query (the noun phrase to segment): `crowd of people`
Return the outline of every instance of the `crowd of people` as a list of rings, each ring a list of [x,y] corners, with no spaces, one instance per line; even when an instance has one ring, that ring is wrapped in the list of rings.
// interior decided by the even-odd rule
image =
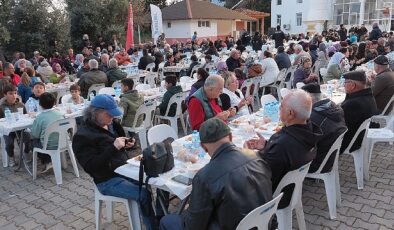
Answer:
[[[110,95],[100,95],[95,97],[85,112],[81,126],[73,140],[73,148],[79,162],[86,172],[92,176],[97,187],[101,193],[140,201],[146,229],[154,229],[156,225],[153,217],[149,192],[144,189],[140,194],[137,182],[117,175],[114,171],[118,166],[125,164],[128,157],[125,149],[138,148],[138,140],[128,141],[121,126],[132,126],[138,108],[144,103],[144,99],[134,88],[134,81],[119,69],[119,65],[137,64],[139,69],[144,69],[151,63],[155,64],[154,72],[158,70],[161,63],[166,67],[175,65],[187,57],[184,53],[192,53],[190,66],[183,74],[197,77],[182,109],[188,111],[191,130],[199,130],[202,148],[211,156],[211,161],[194,176],[189,208],[181,215],[171,215],[161,218],[161,229],[233,229],[248,212],[272,199],[272,194],[286,173],[312,161],[310,173],[318,169],[331,146],[340,135],[347,131],[341,147],[341,153],[346,149],[362,122],[374,115],[382,113],[394,93],[394,74],[391,69],[394,64],[394,34],[380,31],[378,24],[374,24],[369,34],[364,25],[347,30],[342,24],[338,31],[330,30],[320,34],[291,36],[284,34],[279,25],[270,39],[257,33],[252,37],[244,30],[237,41],[230,37],[223,40],[198,39],[196,32],[187,43],[175,42],[169,45],[163,33],[156,44],[146,44],[126,50],[116,42],[108,45],[100,38],[94,48],[84,35],[85,46],[76,56],[71,48],[64,57],[56,53],[51,57],[43,58],[37,50],[32,59],[27,60],[23,53],[17,52],[13,61],[0,64],[0,84],[1,92],[0,117],[4,117],[6,108],[14,112],[23,107],[24,113],[41,111],[34,122],[30,135],[33,142],[27,137],[24,151],[27,155],[33,146],[42,146],[46,126],[62,116],[53,108],[56,103],[54,96],[45,92],[45,83],[58,83],[66,80],[66,75],[73,74],[80,80],[69,89],[72,95],[69,102],[77,104],[83,103],[92,84],[103,83],[110,87],[116,80],[121,82],[120,110],[117,103]],[[275,84],[280,70],[295,68],[294,77],[288,80],[294,89],[300,81],[304,86],[300,89],[295,89],[283,98],[280,107],[280,120],[284,127],[268,140],[261,137],[246,141],[242,151],[232,143],[232,133],[226,123],[241,116],[251,114],[254,98],[246,95],[241,86],[245,80],[261,76],[260,87]],[[179,76],[169,73],[164,79],[166,91],[157,112],[162,115],[175,116],[176,105],[169,105],[170,98],[183,90],[177,83]],[[339,105],[322,95],[319,83],[332,79],[342,79],[347,98]],[[5,137],[7,154],[12,159],[16,132]],[[287,207],[293,188],[286,188],[279,208]],[[373,64],[374,73],[368,77],[364,71],[356,70],[359,66]],[[258,60],[250,62],[242,55],[253,50],[259,54]],[[330,157],[322,171],[327,172],[331,170],[335,158]],[[50,159],[42,154],[41,158],[46,171],[50,169]],[[362,144],[362,133],[350,149],[354,150],[360,148]],[[231,50],[227,59],[216,61],[223,51]],[[327,73],[324,77],[312,68],[327,68]],[[57,142],[56,136],[52,136],[47,145]],[[197,52],[204,56],[204,63],[200,63]],[[268,43],[271,38],[275,43],[275,50]],[[254,89],[262,95],[263,91],[255,85]],[[114,118],[122,115],[121,123]],[[208,74],[213,68],[217,74]],[[192,70],[198,66],[195,76]],[[141,116],[137,123],[144,122]],[[23,103],[30,107],[28,112]]]

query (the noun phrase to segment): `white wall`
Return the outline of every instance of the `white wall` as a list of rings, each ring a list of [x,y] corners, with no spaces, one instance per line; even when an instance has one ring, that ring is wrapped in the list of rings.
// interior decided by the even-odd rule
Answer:
[[[324,20],[331,20],[332,16],[332,0],[305,0],[301,3],[297,3],[297,0],[282,0],[282,5],[277,5],[277,0],[271,0],[271,27],[277,27],[277,16],[278,14],[282,16],[281,24],[282,30],[286,33],[295,34],[302,33],[306,33],[307,29],[307,23],[310,23],[314,21],[320,21],[315,28],[321,30],[322,27],[321,24]],[[303,22],[301,26],[297,26],[296,21],[296,13],[302,13],[302,20]],[[288,30],[283,29],[284,24],[290,24],[290,29]]]
[[[163,19],[163,31],[165,34],[167,39],[168,38],[187,38],[191,39],[192,35],[193,35],[194,31],[197,31],[198,37],[208,37],[217,36],[217,22],[214,20],[210,20],[206,19],[205,21],[210,21],[210,27],[198,27],[198,20],[174,20],[169,22],[171,22],[171,28],[168,28],[168,23],[169,21],[164,21]]]

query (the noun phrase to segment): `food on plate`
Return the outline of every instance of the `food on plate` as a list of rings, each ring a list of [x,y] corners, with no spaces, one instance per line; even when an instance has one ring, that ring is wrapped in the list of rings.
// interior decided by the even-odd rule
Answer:
[[[186,139],[184,140],[188,141],[192,141],[192,136],[190,135],[184,138]]]
[[[240,124],[242,122],[239,120],[235,120],[231,122],[234,124]]]
[[[196,155],[192,154],[188,154],[186,149],[184,149],[180,150],[177,154],[177,158],[182,161],[187,162],[196,163],[198,159],[198,157]]]
[[[271,119],[270,118],[265,116],[263,119],[264,123],[270,123],[271,121]]]

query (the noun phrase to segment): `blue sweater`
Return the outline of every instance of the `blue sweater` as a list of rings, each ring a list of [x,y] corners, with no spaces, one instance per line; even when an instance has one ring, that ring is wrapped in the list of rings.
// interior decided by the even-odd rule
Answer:
[[[26,102],[32,94],[32,90],[33,86],[35,83],[40,81],[37,77],[33,76],[32,78],[31,76],[31,82],[29,86],[26,86],[22,83],[21,82],[18,86],[18,94],[21,96],[22,100],[23,103],[27,103]]]

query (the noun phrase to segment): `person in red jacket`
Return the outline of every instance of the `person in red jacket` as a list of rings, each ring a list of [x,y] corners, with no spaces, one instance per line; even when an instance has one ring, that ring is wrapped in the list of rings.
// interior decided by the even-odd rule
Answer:
[[[6,62],[3,66],[3,76],[0,78],[4,78],[6,77],[10,78],[10,82],[15,86],[17,87],[21,81],[21,77],[17,74],[15,74],[15,70],[13,64],[11,63]]]

